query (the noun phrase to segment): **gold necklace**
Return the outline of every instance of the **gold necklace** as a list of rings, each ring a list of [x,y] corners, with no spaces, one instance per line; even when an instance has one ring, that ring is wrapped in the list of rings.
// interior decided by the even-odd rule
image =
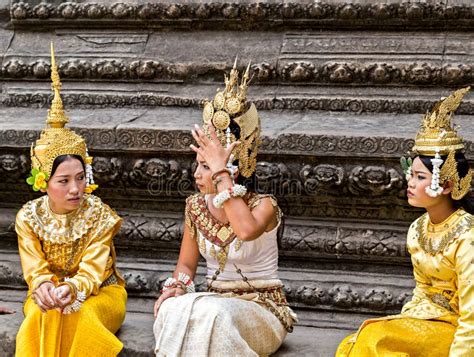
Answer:
[[[429,237],[428,230],[429,221],[427,225],[428,214],[423,215],[418,221],[416,229],[418,236],[418,241],[423,251],[433,256],[443,251],[449,243],[457,237],[464,233],[472,227],[473,221],[472,216],[463,211],[459,211],[455,214],[462,219],[460,220],[456,220],[452,228],[442,235],[441,238],[433,237]]]

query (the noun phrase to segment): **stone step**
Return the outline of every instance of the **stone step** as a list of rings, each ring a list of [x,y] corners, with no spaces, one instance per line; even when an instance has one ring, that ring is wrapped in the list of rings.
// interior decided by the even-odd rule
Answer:
[[[278,113],[282,110],[299,111],[303,110],[347,113],[356,118],[361,114],[384,113],[395,115],[402,114],[423,114],[432,107],[440,97],[449,94],[454,90],[470,83],[460,83],[454,87],[401,87],[387,86],[381,87],[364,82],[357,87],[342,87],[335,84],[308,83],[304,86],[298,83],[281,85],[277,83],[253,84],[249,90],[249,98],[259,110],[271,110]],[[180,83],[164,81],[146,82],[124,82],[117,80],[104,80],[100,82],[92,82],[85,78],[81,81],[66,78],[63,80],[62,97],[67,109],[79,108],[100,109],[119,108],[152,109],[157,107],[202,108],[205,99],[212,99],[217,89],[224,86],[220,78],[212,82],[196,83]],[[15,107],[48,108],[51,100],[50,79],[46,79],[39,81],[26,78],[20,81],[16,78],[12,79],[7,78],[4,82],[0,95],[0,103],[7,107]],[[474,114],[474,102],[468,94],[457,110],[458,114],[470,115]],[[442,69],[431,69],[438,72]]]
[[[132,299],[127,302],[127,312],[125,321],[117,335],[124,344],[124,348],[120,356],[153,356],[154,337],[152,332],[153,320],[152,308],[154,300],[149,299],[143,300]],[[339,342],[356,328],[342,329],[327,327],[323,328],[317,328],[300,325],[296,325],[293,333],[289,334],[275,356],[328,356],[333,355]],[[15,310],[16,314],[0,315],[0,354],[5,357],[14,355],[14,344],[16,333],[22,321],[22,303],[25,293],[14,290],[4,290],[0,288],[0,306]],[[143,311],[145,305],[147,312]]]
[[[392,269],[398,268],[397,273],[389,271],[386,266],[382,267],[375,265],[372,272],[366,269],[350,271],[348,263],[344,271],[335,267],[329,267],[322,264],[306,268],[297,263],[293,265],[280,267],[279,276],[285,286],[285,290],[290,306],[303,312],[299,322],[309,326],[324,327],[350,328],[354,319],[340,320],[329,317],[325,319],[317,319],[312,315],[335,312],[350,314],[357,313],[361,315],[368,314],[398,313],[403,304],[411,298],[411,293],[414,284],[409,266],[404,269],[403,275],[399,266]],[[118,266],[126,281],[128,291],[130,296],[137,299],[149,299],[158,295],[163,283],[174,269],[176,260],[150,259],[131,257],[119,251],[118,256]],[[22,290],[27,289],[23,279],[18,254],[14,251],[0,250],[0,285],[6,288]],[[205,291],[207,284],[205,278],[205,268],[202,262],[199,267],[195,281],[198,291]],[[133,308],[138,312],[144,312],[151,309],[144,304]]]

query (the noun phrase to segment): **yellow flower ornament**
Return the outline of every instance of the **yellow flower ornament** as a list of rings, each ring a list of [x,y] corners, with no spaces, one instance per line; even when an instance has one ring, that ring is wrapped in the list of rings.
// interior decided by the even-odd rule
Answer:
[[[91,193],[98,188],[98,185],[96,184],[91,184],[87,186],[86,187],[84,191],[84,192],[89,194]]]
[[[26,182],[30,185],[31,185],[34,191],[44,190],[47,188],[48,184],[47,185],[48,176],[47,174],[35,168],[34,167],[31,171],[31,176],[27,178]]]

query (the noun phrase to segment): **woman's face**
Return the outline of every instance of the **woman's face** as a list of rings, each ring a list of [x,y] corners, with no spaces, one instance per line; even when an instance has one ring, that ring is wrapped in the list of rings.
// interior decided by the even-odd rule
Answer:
[[[53,176],[49,179],[46,191],[48,195],[51,209],[58,214],[66,214],[73,211],[80,205],[86,185],[84,169],[81,162],[75,158],[69,158],[59,164]]]
[[[212,182],[212,173],[203,157],[199,153],[196,156],[197,167],[194,173],[195,182],[197,187],[201,193],[206,194],[216,193],[215,188]]]
[[[416,157],[413,162],[411,170],[411,177],[408,183],[407,195],[409,204],[414,207],[425,208],[425,209],[438,204],[442,200],[447,198],[447,195],[442,194],[437,197],[433,197],[429,196],[426,192],[426,187],[430,187],[432,176],[432,174],[419,157]]]

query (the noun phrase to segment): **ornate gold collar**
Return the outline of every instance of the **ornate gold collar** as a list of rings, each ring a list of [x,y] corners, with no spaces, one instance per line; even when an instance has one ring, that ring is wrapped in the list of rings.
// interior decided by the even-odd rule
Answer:
[[[24,207],[28,222],[35,234],[42,239],[51,243],[63,243],[75,241],[81,238],[86,234],[94,227],[101,216],[100,213],[102,206],[101,200],[97,197],[92,195],[85,195],[80,207],[69,214],[63,215],[52,212],[48,203],[48,196],[46,195],[27,203]]]
[[[430,222],[428,213],[425,214],[418,220],[416,228],[418,236],[418,241],[422,249],[427,253],[433,256],[441,252],[453,241],[459,236],[469,230],[473,224],[473,217],[462,209],[459,209],[455,212],[444,221],[438,224],[434,224]]]

